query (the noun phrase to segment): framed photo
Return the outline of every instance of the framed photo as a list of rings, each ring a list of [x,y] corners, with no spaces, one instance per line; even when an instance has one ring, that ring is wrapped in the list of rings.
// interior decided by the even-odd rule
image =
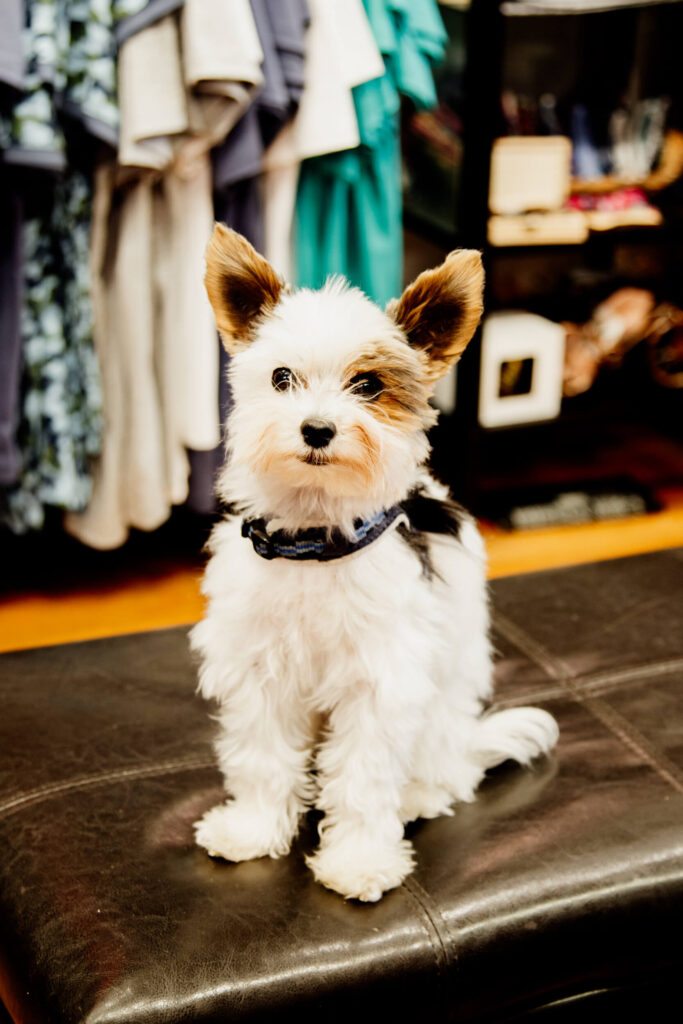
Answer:
[[[479,399],[479,421],[482,426],[492,428],[552,419],[559,415],[561,405],[565,339],[565,331],[562,326],[537,315],[523,312],[498,312],[487,317],[483,326]]]

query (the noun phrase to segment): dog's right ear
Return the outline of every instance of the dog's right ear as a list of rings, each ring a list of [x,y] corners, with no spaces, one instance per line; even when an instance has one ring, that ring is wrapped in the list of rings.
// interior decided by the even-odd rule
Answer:
[[[483,311],[484,272],[480,253],[475,250],[460,249],[450,253],[440,266],[423,272],[406,288],[401,297],[390,301],[386,311],[402,329],[410,345],[427,355],[427,374],[434,382],[443,375],[453,363],[457,362],[475,332]]]
[[[243,236],[217,222],[206,250],[206,271],[204,280],[209,299],[213,308],[217,326],[226,349],[232,354],[248,346],[252,339],[254,325],[258,318],[275,307],[285,286],[266,259],[259,254]]]

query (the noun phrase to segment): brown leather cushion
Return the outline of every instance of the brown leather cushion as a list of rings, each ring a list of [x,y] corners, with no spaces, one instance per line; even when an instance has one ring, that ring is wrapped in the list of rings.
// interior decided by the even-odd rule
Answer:
[[[301,857],[316,841],[310,821],[290,857],[235,865],[213,861],[193,845],[191,823],[222,794],[213,758],[208,710],[194,695],[195,675],[183,628],[6,655],[0,657],[0,937],[0,994],[15,1021],[159,1024],[183,1021],[317,1020],[506,1020],[533,1011],[562,1020],[576,1005],[584,1022],[586,1001],[651,999],[682,967],[680,932],[683,906],[683,554],[681,550],[497,581],[494,585],[494,639],[499,652],[499,704],[539,703],[555,713],[562,729],[557,756],[526,770],[506,764],[487,779],[475,804],[459,807],[455,816],[411,827],[419,859],[415,875],[376,905],[349,904],[315,884]]]

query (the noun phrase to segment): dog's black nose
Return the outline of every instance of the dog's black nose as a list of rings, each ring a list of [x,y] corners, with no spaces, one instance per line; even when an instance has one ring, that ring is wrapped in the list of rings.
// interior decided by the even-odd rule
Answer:
[[[313,448],[323,448],[327,446],[335,435],[336,431],[334,424],[318,419],[310,419],[303,422],[301,426],[301,433],[306,444]]]

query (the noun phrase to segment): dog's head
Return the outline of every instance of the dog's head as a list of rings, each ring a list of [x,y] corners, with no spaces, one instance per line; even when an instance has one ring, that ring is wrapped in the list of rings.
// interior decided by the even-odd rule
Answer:
[[[230,461],[269,489],[302,491],[340,498],[363,498],[371,506],[382,507],[404,493],[428,452],[425,430],[436,418],[429,401],[435,382],[461,355],[475,330],[482,312],[483,271],[479,252],[467,250],[452,252],[440,267],[424,272],[384,312],[359,291],[334,278],[321,291],[290,290],[261,255],[239,234],[217,224],[207,250],[206,286],[225,347],[232,354],[231,375],[235,403],[229,426]]]

